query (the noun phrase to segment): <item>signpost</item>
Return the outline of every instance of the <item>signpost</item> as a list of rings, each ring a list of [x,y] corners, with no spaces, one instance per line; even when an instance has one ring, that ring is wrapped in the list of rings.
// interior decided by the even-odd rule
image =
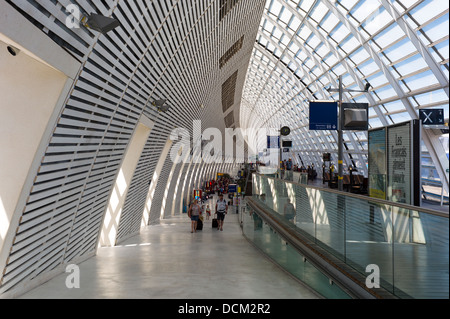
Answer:
[[[292,141],[282,141],[282,147],[285,148],[292,148]]]
[[[228,187],[228,192],[231,193],[236,193],[237,191],[237,184],[229,184]]]
[[[280,153],[279,154],[279,167],[281,170],[282,154],[283,150],[282,145],[284,148],[284,140],[282,143],[282,136],[289,136],[291,132],[290,128],[286,126],[283,126],[279,131],[279,141],[278,139]],[[283,146],[282,144],[283,142]]]
[[[345,128],[344,113],[343,92],[355,92],[368,93],[371,86],[370,83],[366,83],[364,90],[343,89],[343,87],[342,74],[339,78],[339,89],[332,89],[331,87],[326,90],[329,92],[339,92],[339,116],[338,139],[337,143],[338,145],[338,190],[343,192],[343,136],[343,132]]]
[[[360,131],[368,131],[369,125],[369,119],[368,115],[369,103],[342,103],[343,106],[344,124],[343,130]]]

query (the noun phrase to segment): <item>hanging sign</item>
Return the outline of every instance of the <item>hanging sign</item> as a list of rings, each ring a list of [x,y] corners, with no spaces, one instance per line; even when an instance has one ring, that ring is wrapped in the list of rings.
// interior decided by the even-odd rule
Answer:
[[[280,137],[278,136],[267,136],[267,149],[271,149],[271,148],[275,149],[279,149],[280,147]]]
[[[338,130],[338,102],[310,102],[309,130]]]

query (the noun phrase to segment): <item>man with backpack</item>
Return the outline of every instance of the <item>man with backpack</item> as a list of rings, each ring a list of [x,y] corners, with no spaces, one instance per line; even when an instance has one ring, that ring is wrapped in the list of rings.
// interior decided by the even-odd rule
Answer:
[[[216,203],[216,208],[215,208],[217,215],[218,227],[217,229],[221,231],[223,231],[223,226],[225,215],[227,214],[228,206],[227,201],[223,198],[223,194],[221,194],[219,195],[219,199]]]

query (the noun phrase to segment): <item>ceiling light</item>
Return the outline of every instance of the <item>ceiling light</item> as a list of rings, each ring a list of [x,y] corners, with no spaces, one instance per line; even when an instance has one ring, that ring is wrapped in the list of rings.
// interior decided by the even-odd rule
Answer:
[[[19,54],[20,50],[12,46],[7,46],[7,49],[9,53],[13,56],[17,56]]]
[[[152,101],[152,105],[156,107],[157,108],[159,112],[163,112],[163,113],[167,112],[170,108],[170,106],[166,104],[167,100],[165,99],[160,99],[162,100],[157,100],[153,102]]]
[[[85,27],[92,29],[99,32],[103,34],[105,34],[110,31],[119,26],[120,26],[120,24],[118,20],[100,15],[92,13],[92,14],[84,16],[81,20],[81,21]]]

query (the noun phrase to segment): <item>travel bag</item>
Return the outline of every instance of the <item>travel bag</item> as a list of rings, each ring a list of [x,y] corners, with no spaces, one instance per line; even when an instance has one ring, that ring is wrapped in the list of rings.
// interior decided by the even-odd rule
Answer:
[[[215,218],[212,219],[212,228],[217,228],[218,226],[217,213],[215,214],[214,215]]]

